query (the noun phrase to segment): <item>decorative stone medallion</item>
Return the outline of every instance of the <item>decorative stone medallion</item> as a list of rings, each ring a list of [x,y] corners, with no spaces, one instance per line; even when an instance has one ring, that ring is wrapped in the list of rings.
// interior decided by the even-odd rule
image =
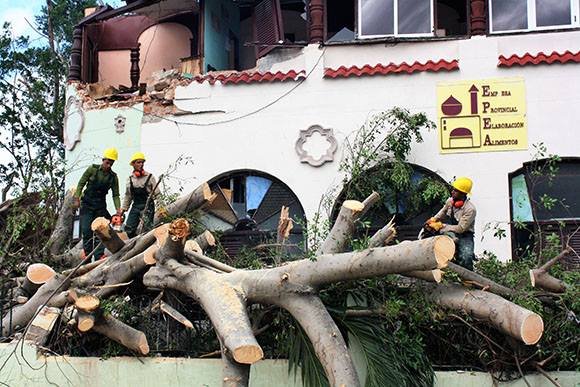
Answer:
[[[114,120],[115,129],[117,133],[123,133],[125,129],[126,117],[123,116],[119,114]]]
[[[300,135],[295,145],[295,149],[301,162],[306,163],[314,167],[318,167],[327,162],[332,162],[334,159],[334,154],[338,147],[338,143],[333,133],[333,129],[329,128],[324,128],[319,125],[313,125],[308,128],[300,131]]]
[[[84,127],[84,121],[85,119],[81,101],[75,96],[70,96],[67,100],[65,107],[65,115],[63,131],[63,138],[65,146],[68,151],[73,150],[77,142],[80,142],[80,135]]]

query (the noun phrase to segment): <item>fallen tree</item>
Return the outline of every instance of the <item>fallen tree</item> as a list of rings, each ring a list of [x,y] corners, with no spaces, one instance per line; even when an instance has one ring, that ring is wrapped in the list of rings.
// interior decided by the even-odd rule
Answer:
[[[441,285],[441,269],[448,266],[455,253],[455,245],[449,237],[443,236],[385,246],[396,235],[392,221],[378,233],[371,247],[360,251],[346,251],[354,229],[354,223],[378,198],[373,194],[365,202],[347,201],[343,206],[341,220],[336,223],[315,259],[303,259],[285,263],[275,267],[252,270],[237,269],[205,255],[203,250],[216,243],[212,233],[206,232],[188,241],[191,231],[187,220],[179,219],[124,242],[116,238],[106,218],[98,219],[93,223],[96,234],[113,254],[102,261],[75,268],[53,276],[23,305],[16,305],[2,321],[3,335],[26,326],[44,306],[69,309],[63,315],[68,325],[83,333],[92,331],[108,337],[140,355],[148,354],[149,348],[145,333],[131,327],[100,308],[104,299],[142,278],[142,284],[151,289],[171,289],[196,300],[206,313],[219,339],[224,367],[223,375],[224,385],[247,385],[249,366],[264,358],[264,350],[256,338],[256,330],[251,321],[248,310],[251,304],[272,305],[286,310],[302,328],[309,339],[331,385],[358,386],[359,380],[342,333],[319,296],[324,287],[339,282],[382,277],[389,274],[398,274],[434,282],[429,284],[414,280],[430,299],[444,307],[462,311],[527,344],[535,343],[541,338],[543,327],[541,317],[489,292],[477,290],[468,290],[458,285]],[[180,200],[180,204],[172,208],[173,213],[184,210],[190,211],[205,205],[213,196],[202,187]],[[194,326],[189,319],[160,299],[156,307],[188,329]],[[500,287],[487,286],[486,290],[502,292]],[[280,234],[286,235],[287,214]],[[478,282],[485,284],[485,279],[477,278]]]

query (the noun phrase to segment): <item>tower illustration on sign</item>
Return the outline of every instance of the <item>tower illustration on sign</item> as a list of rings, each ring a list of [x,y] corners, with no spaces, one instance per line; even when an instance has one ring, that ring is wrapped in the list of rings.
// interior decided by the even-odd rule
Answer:
[[[443,102],[440,108],[442,113],[440,126],[441,136],[441,147],[444,149],[458,149],[481,148],[481,117],[478,113],[478,88],[473,84],[464,95],[465,97],[469,96],[470,109],[464,109],[463,104],[455,97],[451,95]],[[464,111],[464,115],[460,114]]]

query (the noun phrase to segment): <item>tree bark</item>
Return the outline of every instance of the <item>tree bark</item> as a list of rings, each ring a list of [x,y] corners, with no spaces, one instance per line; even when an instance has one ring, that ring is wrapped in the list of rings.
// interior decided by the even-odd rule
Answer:
[[[145,335],[144,333],[129,326],[108,314],[105,314],[96,321],[92,329],[92,330],[105,336],[138,353],[142,355],[147,355],[150,349]]]
[[[91,230],[95,233],[106,248],[113,254],[117,252],[122,249],[125,243],[119,236],[117,232],[111,229],[109,220],[103,217],[99,217],[94,220],[91,225]]]
[[[568,286],[565,282],[554,277],[549,274],[550,268],[568,254],[572,250],[568,247],[559,254],[537,269],[530,270],[530,279],[532,287],[536,287],[537,286],[545,290],[557,293],[561,293],[565,292]]]
[[[514,290],[506,287],[495,282],[490,279],[476,273],[452,262],[449,262],[448,269],[457,273],[461,279],[469,283],[477,285],[484,289],[496,294],[509,297],[515,294]]]
[[[220,341],[222,364],[223,362],[222,379],[222,387],[246,387],[249,385],[250,365],[238,363],[231,358],[227,350]]]
[[[210,231],[206,230],[201,234],[194,239],[194,240],[200,248],[202,253],[209,248],[214,246],[216,245],[216,241],[214,236],[213,235]]]
[[[384,246],[390,243],[396,236],[396,230],[394,227],[394,217],[389,221],[390,222],[378,231],[370,238],[368,248]]]
[[[67,278],[56,273],[52,278],[39,288],[37,292],[23,305],[19,305],[13,308],[3,317],[2,324],[2,336],[7,336],[16,329],[26,326],[32,318],[40,306],[44,304],[49,300],[49,296],[57,289],[67,289],[69,285],[69,281],[64,279]]]
[[[74,187],[66,193],[53,231],[45,247],[45,248],[51,255],[55,256],[61,253],[68,242],[71,239],[73,226],[75,208]]]
[[[483,320],[502,332],[528,345],[536,344],[542,336],[544,327],[542,319],[539,315],[506,300],[495,294],[479,290],[470,290],[458,285],[425,285],[426,296],[441,306],[455,310],[460,310],[478,319]]]
[[[156,213],[154,217],[154,224],[158,224],[162,218],[174,216],[197,209],[208,203],[211,199],[216,198],[212,194],[208,184],[204,182],[200,186],[190,193],[180,198],[165,208],[160,208]]]

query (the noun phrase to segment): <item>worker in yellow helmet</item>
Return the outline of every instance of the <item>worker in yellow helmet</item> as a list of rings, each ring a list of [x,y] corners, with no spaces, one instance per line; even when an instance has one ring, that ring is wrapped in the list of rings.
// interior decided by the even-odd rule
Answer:
[[[472,180],[466,177],[458,177],[452,184],[451,196],[440,211],[426,222],[427,227],[435,231],[451,236],[456,242],[458,264],[470,270],[473,270],[474,250],[474,226],[476,215],[476,208],[467,196],[471,191],[473,185]]]
[[[125,230],[129,237],[133,237],[139,232],[147,231],[151,229],[153,225],[153,219],[155,208],[155,199],[159,194],[159,189],[155,177],[150,173],[144,170],[145,156],[142,152],[136,152],[131,156],[130,165],[134,168],[127,181],[125,194],[122,205],[116,214],[121,215],[131,207],[125,226]],[[142,227],[139,226],[142,221]]]
[[[77,208],[80,205],[80,229],[83,240],[84,257],[90,253],[99,242],[94,237],[91,227],[93,220],[99,217],[111,218],[110,214],[107,209],[106,200],[106,196],[109,190],[112,190],[113,200],[116,209],[120,208],[120,200],[118,178],[116,174],[111,167],[118,158],[118,151],[114,148],[109,148],[104,151],[101,164],[93,164],[86,169],[78,183],[75,194]],[[104,246],[101,245],[95,252],[93,256],[97,259],[103,256],[104,250]]]

